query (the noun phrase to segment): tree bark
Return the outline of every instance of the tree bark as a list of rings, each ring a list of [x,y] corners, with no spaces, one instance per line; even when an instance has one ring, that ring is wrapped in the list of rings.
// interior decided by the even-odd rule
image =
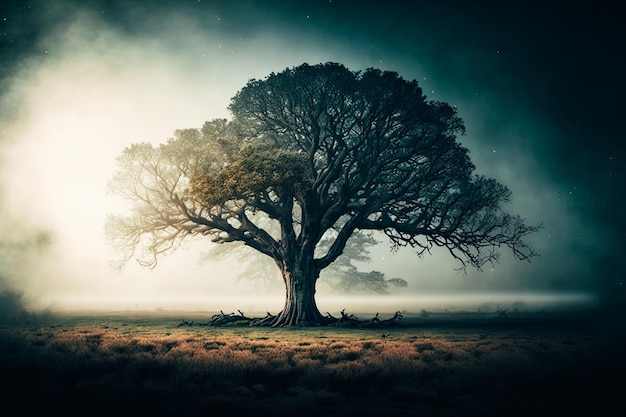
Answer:
[[[301,260],[290,267],[283,267],[281,271],[286,289],[286,296],[284,308],[276,317],[272,324],[274,327],[283,326],[297,326],[304,327],[311,326],[326,325],[333,321],[331,318],[323,316],[318,310],[315,299],[315,289],[317,278],[319,273],[313,265],[313,259],[308,260]]]

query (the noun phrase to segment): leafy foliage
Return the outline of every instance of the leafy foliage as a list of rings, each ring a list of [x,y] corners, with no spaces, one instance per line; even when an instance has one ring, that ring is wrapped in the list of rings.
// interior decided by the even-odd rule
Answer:
[[[236,197],[242,199],[261,194],[268,189],[275,189],[300,191],[308,186],[310,180],[306,175],[306,160],[303,155],[287,151],[274,149],[268,146],[258,146],[252,145],[246,147],[232,159],[229,165],[221,169],[213,175],[203,175],[195,178],[191,190],[193,196],[207,206],[221,205]]]

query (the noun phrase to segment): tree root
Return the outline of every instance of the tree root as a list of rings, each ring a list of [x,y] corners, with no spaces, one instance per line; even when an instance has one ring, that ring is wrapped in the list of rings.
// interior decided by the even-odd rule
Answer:
[[[328,322],[320,325],[331,327],[352,328],[372,328],[389,327],[397,324],[398,320],[402,319],[403,315],[398,311],[391,318],[383,320],[379,319],[379,312],[372,319],[366,320],[360,320],[352,314],[346,314],[345,309],[341,311],[341,317],[337,318],[328,313],[326,317]],[[231,313],[227,314],[222,311],[219,314],[213,315],[210,321],[206,323],[197,323],[196,325],[219,327],[248,326],[274,326],[277,317],[268,312],[266,316],[262,318],[252,318],[245,316],[243,312],[238,310],[239,314]],[[193,326],[194,322],[183,321],[177,326]]]
[[[345,309],[341,311],[341,317],[338,319],[327,313],[327,317],[334,319],[334,320],[329,326],[346,328],[344,327],[369,328],[387,327],[396,324],[403,316],[400,311],[396,311],[393,317],[388,319],[382,320],[378,318],[379,314],[378,312],[371,320],[360,320],[352,314],[346,314]]]

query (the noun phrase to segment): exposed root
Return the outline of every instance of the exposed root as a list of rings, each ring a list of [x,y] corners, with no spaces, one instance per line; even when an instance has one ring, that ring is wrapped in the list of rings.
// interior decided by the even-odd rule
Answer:
[[[398,311],[390,319],[381,320],[378,313],[372,318],[368,320],[360,320],[352,314],[346,314],[345,309],[341,311],[341,317],[337,318],[328,313],[324,318],[324,322],[315,324],[321,326],[349,328],[371,328],[388,327],[397,324],[398,320],[402,319],[402,314]],[[206,323],[198,323],[195,325],[200,325],[218,327],[243,326],[275,326],[279,317],[268,312],[266,316],[262,318],[250,318],[244,315],[242,311],[238,310],[239,314],[231,313],[227,314],[222,311],[219,314],[213,315],[210,321]],[[194,322],[183,321],[177,326],[193,326]]]
[[[352,314],[346,314],[345,309],[341,311],[341,317],[337,320],[327,312],[327,316],[336,320],[328,326],[341,327],[347,327],[370,328],[387,327],[396,324],[396,321],[401,319],[403,316],[398,310],[392,318],[382,320],[378,318],[379,314],[378,312],[371,320],[360,320]]]

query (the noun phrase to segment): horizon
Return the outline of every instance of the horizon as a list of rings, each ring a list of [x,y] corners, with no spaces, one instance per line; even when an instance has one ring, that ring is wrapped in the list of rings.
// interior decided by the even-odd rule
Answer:
[[[324,294],[317,297],[318,306],[324,314],[338,315],[341,310],[355,314],[375,314],[388,315],[398,311],[404,314],[472,313],[495,314],[498,308],[508,309],[512,314],[531,313],[587,312],[597,309],[601,300],[592,295],[579,292],[547,293],[492,292],[463,294],[449,293],[427,293],[418,295],[402,296],[388,294],[382,295]],[[279,295],[216,296],[206,295],[199,295],[195,297],[185,296],[179,297],[153,296],[142,299],[135,297],[118,298],[113,304],[109,297],[60,297],[50,300],[49,304],[32,310],[37,313],[84,314],[161,314],[188,313],[207,314],[220,312],[231,313],[240,311],[249,316],[268,313],[276,314],[284,302],[284,297]]]

